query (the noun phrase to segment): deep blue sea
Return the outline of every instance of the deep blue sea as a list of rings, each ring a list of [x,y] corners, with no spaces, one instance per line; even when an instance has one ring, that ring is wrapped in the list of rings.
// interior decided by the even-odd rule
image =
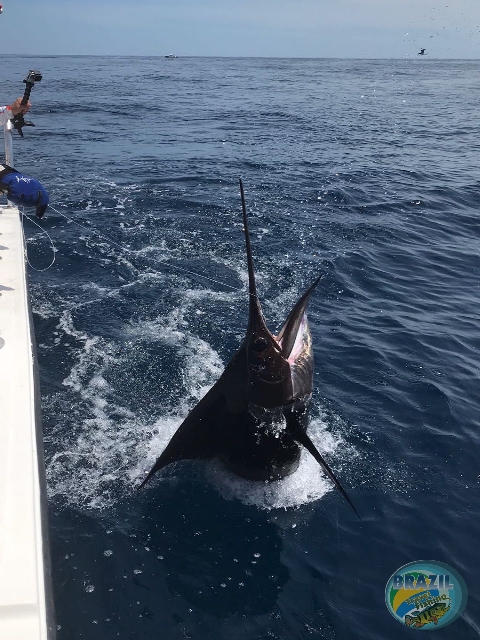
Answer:
[[[3,104],[22,94],[27,69],[38,68],[45,78],[32,90],[30,118],[37,124],[15,139],[15,167],[42,180],[54,206],[40,223],[54,242],[56,263],[47,271],[29,271],[40,366],[58,640],[308,640],[391,640],[410,638],[414,632],[395,621],[385,606],[385,583],[400,566],[415,560],[442,560],[458,570],[469,586],[469,601],[463,616],[434,637],[467,640],[480,637],[480,498],[479,287],[480,129],[478,89],[480,61],[380,60],[46,57],[1,57]],[[245,334],[247,314],[247,277],[238,178],[244,181],[260,295],[271,330],[277,329],[298,296],[319,275],[323,275],[309,308],[315,358],[314,397],[309,432],[351,496],[363,518],[359,520],[307,453],[293,476],[271,484],[241,481],[216,462],[186,462],[167,469],[140,493],[136,488],[187,413],[218,377]],[[49,266],[53,252],[48,237],[28,220],[25,224],[30,262],[37,270]]]

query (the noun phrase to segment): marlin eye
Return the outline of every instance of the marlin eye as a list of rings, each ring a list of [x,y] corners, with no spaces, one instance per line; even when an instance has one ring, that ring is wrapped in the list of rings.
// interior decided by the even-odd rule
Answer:
[[[260,338],[255,341],[253,345],[253,349],[258,352],[264,351],[264,350],[268,348],[269,344],[267,340],[262,338]]]

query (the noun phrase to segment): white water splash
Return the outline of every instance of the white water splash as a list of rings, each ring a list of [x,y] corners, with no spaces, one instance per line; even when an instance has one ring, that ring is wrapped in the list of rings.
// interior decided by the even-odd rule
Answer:
[[[294,473],[280,480],[273,482],[262,482],[245,480],[240,478],[229,471],[219,461],[215,461],[207,467],[206,474],[209,481],[226,499],[237,499],[246,504],[253,505],[265,510],[293,508],[320,499],[334,487],[325,475],[316,461],[306,450],[302,450],[299,468]],[[310,422],[309,433],[312,440],[322,454],[337,454],[339,448],[345,446],[343,439],[330,433],[325,422],[320,418],[315,418]]]
[[[73,506],[97,510],[108,507],[132,491],[166,445],[182,420],[221,374],[224,366],[217,353],[204,341],[181,330],[181,313],[177,309],[166,318],[130,324],[125,331],[125,337],[147,338],[165,343],[175,348],[182,363],[185,391],[175,407],[166,407],[153,425],[142,422],[127,408],[119,404],[118,397],[105,377],[109,369],[126,358],[118,346],[97,336],[91,336],[76,329],[70,311],[62,313],[58,328],[65,334],[73,338],[84,347],[76,350],[77,360],[63,384],[77,395],[88,411],[81,424],[75,426],[75,436],[66,440],[63,450],[56,452],[47,462],[48,496],[65,501]],[[73,430],[70,425],[71,415],[57,395],[54,400],[60,402],[60,410],[55,412],[57,421],[53,437],[63,438]]]

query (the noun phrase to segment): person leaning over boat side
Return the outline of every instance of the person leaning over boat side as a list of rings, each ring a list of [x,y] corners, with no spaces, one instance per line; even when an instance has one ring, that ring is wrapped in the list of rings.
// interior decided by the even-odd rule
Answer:
[[[0,193],[5,193],[8,199],[18,205],[35,207],[36,216],[40,218],[45,214],[49,201],[49,196],[46,190],[37,179],[28,176],[7,165],[0,164]],[[9,120],[19,113],[24,114],[30,109],[31,105],[29,101],[25,104],[21,104],[23,98],[19,98],[8,106],[0,107],[0,126],[6,124]]]
[[[25,104],[21,104],[23,98],[17,98],[13,103],[7,106],[0,106],[0,126],[4,125],[8,120],[12,118],[19,113],[22,113],[23,115],[28,112],[31,107],[30,100]]]

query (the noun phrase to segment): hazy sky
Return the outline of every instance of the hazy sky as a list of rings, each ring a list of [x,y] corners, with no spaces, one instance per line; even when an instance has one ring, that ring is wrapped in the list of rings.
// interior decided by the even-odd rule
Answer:
[[[431,57],[462,58],[480,58],[480,0],[131,0],[83,0],[3,0],[4,11],[0,18],[0,53],[47,54],[96,54],[161,55],[173,52],[179,55],[232,56],[324,57],[369,57],[382,58],[415,56],[420,47],[425,47]]]

